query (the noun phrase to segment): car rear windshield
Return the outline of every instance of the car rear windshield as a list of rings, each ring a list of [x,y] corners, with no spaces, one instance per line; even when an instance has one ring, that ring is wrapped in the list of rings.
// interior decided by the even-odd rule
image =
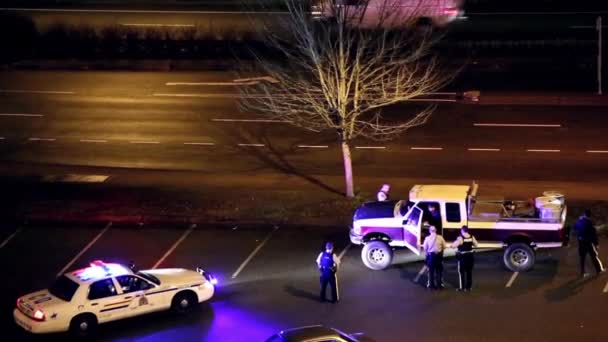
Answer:
[[[49,288],[49,292],[54,296],[68,302],[71,300],[79,286],[79,284],[73,281],[64,275],[56,279],[53,285]]]
[[[156,277],[148,273],[143,272],[139,271],[141,272],[137,272],[137,276],[138,275],[146,279],[151,282],[155,283],[156,285],[160,285],[160,280]]]

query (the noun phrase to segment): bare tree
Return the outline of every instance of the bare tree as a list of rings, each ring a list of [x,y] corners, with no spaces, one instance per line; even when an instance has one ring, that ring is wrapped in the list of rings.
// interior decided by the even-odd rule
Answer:
[[[299,0],[282,0],[288,10],[288,14],[280,19],[280,24],[266,27],[265,35],[268,39],[268,44],[281,58],[257,55],[260,66],[273,81],[260,83],[241,88],[241,108],[288,122],[304,129],[316,132],[335,131],[342,148],[347,197],[354,197],[354,186],[351,155],[351,142],[358,137],[385,140],[393,138],[411,128],[425,123],[435,108],[432,104],[412,114],[410,118],[402,122],[390,122],[383,119],[381,113],[383,108],[435,91],[446,84],[450,77],[440,69],[436,58],[430,52],[436,38],[425,30],[415,30],[412,25],[420,16],[414,0],[327,0],[317,3],[314,9],[320,20],[311,18],[311,2]],[[402,1],[409,2],[412,7],[404,9]],[[372,21],[369,13],[375,13]]]

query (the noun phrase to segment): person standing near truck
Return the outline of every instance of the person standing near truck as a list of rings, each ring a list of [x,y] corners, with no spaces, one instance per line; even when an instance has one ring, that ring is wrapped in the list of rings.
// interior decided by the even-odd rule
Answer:
[[[591,219],[591,212],[588,208],[584,213],[577,221],[575,225],[575,230],[577,234],[578,246],[580,261],[580,273],[581,277],[585,277],[585,263],[586,255],[589,254],[597,274],[604,272],[605,270],[598,256],[598,251],[599,243],[596,228],[595,228]]]
[[[444,288],[442,279],[443,269],[443,252],[446,246],[446,243],[442,236],[437,233],[436,227],[430,225],[429,229],[430,235],[426,237],[423,243],[423,250],[426,254],[426,265],[428,269],[428,276],[427,289],[440,289]]]
[[[333,251],[333,245],[330,241],[325,244],[325,250],[320,253],[316,260],[316,262],[320,272],[320,282],[321,286],[320,295],[320,299],[322,302],[326,301],[326,291],[328,284],[331,288],[332,294],[332,303],[338,303],[339,297],[337,276],[336,274],[340,261]]]
[[[377,194],[377,200],[380,201],[388,201],[389,199],[390,184],[383,184],[381,188]]]
[[[478,244],[474,236],[470,234],[467,226],[463,225],[459,236],[451,245],[452,248],[457,248],[457,252],[456,254],[458,263],[459,285],[458,291],[471,291],[472,287],[472,273],[474,265],[474,248],[476,248]]]

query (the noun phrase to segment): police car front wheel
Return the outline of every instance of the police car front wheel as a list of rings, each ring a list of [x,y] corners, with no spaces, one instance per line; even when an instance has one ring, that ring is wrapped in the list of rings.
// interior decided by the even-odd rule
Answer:
[[[369,268],[375,270],[382,270],[387,268],[391,264],[393,256],[393,252],[390,246],[386,243],[382,241],[376,240],[375,241],[371,241],[365,244],[362,250],[362,255],[361,255],[363,263]]]
[[[172,310],[181,315],[190,311],[197,301],[196,294],[190,291],[184,291],[175,295],[172,301]]]

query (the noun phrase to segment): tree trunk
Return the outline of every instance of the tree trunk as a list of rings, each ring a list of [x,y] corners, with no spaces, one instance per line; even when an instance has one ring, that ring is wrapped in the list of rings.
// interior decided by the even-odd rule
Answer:
[[[354,197],[353,175],[352,168],[352,162],[350,148],[348,141],[342,141],[342,150],[344,165],[345,176],[346,186],[346,196],[350,198]]]

